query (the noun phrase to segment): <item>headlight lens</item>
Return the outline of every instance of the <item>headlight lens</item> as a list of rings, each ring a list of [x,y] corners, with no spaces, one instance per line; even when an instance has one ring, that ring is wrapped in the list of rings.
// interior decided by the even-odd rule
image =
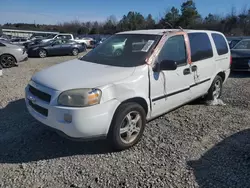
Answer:
[[[84,107],[98,104],[100,103],[101,95],[101,90],[97,89],[72,89],[74,90],[70,90],[63,92],[59,95],[58,102],[59,105],[73,107]]]

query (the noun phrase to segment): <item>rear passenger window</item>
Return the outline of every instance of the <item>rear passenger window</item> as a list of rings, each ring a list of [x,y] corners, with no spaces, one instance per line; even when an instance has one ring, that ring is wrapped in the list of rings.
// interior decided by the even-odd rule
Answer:
[[[196,62],[197,61],[202,60],[213,57],[213,52],[212,48],[211,43],[207,34],[205,33],[188,33],[189,38],[190,42],[191,52],[191,56],[192,62]]]
[[[220,55],[227,54],[229,50],[228,49],[227,43],[226,42],[223,36],[219,34],[213,33],[212,36],[213,40],[214,40],[218,55]]]

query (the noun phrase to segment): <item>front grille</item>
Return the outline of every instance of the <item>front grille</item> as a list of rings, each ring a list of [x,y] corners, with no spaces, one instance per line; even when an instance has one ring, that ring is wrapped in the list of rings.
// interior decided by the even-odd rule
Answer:
[[[29,105],[36,111],[46,117],[48,116],[48,110],[42,107],[32,103],[33,102],[29,101]]]
[[[51,95],[50,95],[35,88],[30,85],[29,88],[30,93],[40,99],[49,103],[51,99]]]

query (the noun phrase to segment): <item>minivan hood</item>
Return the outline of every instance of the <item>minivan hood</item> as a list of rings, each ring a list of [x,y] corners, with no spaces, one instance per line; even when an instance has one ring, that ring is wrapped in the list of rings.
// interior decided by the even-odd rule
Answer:
[[[79,88],[94,88],[99,86],[103,86],[126,78],[130,76],[134,71],[136,67],[130,67],[128,68],[103,65],[84,61],[77,59],[69,61],[55,65],[51,67],[45,69],[35,74],[32,78],[33,81],[49,88],[57,90],[62,91]]]

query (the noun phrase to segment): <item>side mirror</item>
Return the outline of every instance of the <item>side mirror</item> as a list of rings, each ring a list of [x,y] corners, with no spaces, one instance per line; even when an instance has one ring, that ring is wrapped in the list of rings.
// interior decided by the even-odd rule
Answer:
[[[156,64],[154,68],[155,73],[156,72],[160,72],[162,70],[176,70],[177,68],[177,63],[175,61],[171,60],[162,60],[161,62]]]

